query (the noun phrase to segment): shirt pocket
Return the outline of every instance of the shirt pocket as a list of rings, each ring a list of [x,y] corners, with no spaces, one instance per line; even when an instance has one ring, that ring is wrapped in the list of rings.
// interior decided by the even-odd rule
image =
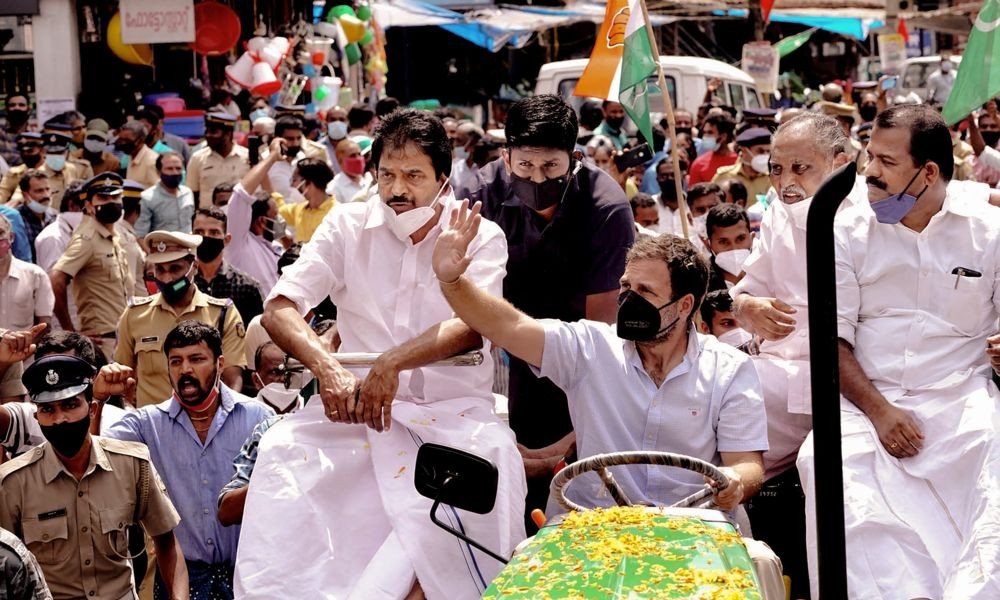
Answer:
[[[992,315],[991,305],[993,289],[991,281],[984,277],[971,277],[952,274],[939,274],[935,276],[931,304],[934,308],[936,315],[952,324],[959,333],[972,336],[981,334],[985,327],[984,318]]]
[[[140,341],[135,345],[136,363],[141,370],[141,376],[157,376],[166,374],[166,360],[162,353],[160,339],[152,341]]]
[[[102,254],[100,258],[100,265],[105,279],[112,282],[121,280],[121,275],[120,266],[117,258],[113,255]]]
[[[117,558],[124,559],[128,557],[128,541],[127,528],[132,524],[135,507],[133,503],[114,508],[103,509],[99,511],[101,531],[101,536],[97,543],[98,550],[110,558]]]
[[[72,550],[68,538],[68,517],[64,515],[55,518],[43,520],[31,519],[22,521],[22,529],[25,543],[41,564],[57,564],[68,560]]]

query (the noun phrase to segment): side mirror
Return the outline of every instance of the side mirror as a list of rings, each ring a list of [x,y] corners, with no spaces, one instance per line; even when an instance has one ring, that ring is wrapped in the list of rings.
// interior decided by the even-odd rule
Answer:
[[[425,443],[419,447],[416,461],[415,484],[418,493],[429,499],[477,514],[486,514],[492,511],[495,503],[498,485],[498,472],[496,466],[486,459],[458,449],[431,443]]]

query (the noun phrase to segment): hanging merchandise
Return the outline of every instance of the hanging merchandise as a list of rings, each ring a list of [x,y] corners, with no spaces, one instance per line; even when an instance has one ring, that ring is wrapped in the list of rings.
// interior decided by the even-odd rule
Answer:
[[[245,44],[246,50],[235,63],[226,67],[225,71],[227,79],[234,84],[247,89],[256,95],[269,96],[279,91],[283,84],[276,74],[291,48],[289,40],[283,37],[269,38],[254,37]]]
[[[195,40],[188,45],[195,51],[202,55],[217,56],[229,52],[238,42],[241,31],[239,17],[232,9],[225,5],[214,1],[206,1],[195,5],[194,9],[195,25]]]
[[[374,33],[372,29],[366,29],[366,30],[362,38],[360,39],[359,44],[362,46],[367,46],[371,44],[374,40]]]
[[[348,16],[357,18],[357,15],[352,7],[348,5],[339,5],[331,8],[327,17],[328,22],[332,23],[339,19],[342,16]]]
[[[332,39],[324,37],[309,37],[304,40],[305,47],[310,59],[309,65],[320,67],[326,64],[333,41]]]
[[[147,66],[152,66],[153,62],[153,54],[152,47],[148,44],[126,44],[122,42],[121,31],[121,17],[119,12],[116,12],[109,22],[106,37],[108,47],[116,56],[129,64]]]
[[[357,17],[363,21],[368,21],[372,15],[372,11],[370,5],[366,3],[360,3],[355,11]]]
[[[227,78],[232,82],[240,87],[247,88],[251,87],[252,73],[252,69],[255,63],[252,53],[248,51],[243,53],[235,63],[225,67],[225,73]]]
[[[253,65],[251,83],[249,90],[251,94],[259,96],[269,96],[280,90],[282,86],[281,82],[277,78],[273,69],[265,62],[258,62]]]
[[[345,54],[347,58],[348,64],[353,65],[359,62],[361,58],[361,50],[357,43],[349,43],[345,48]]]
[[[365,34],[366,30],[364,22],[355,17],[348,15],[340,16],[338,21],[346,36],[349,43],[354,43],[360,41]]]

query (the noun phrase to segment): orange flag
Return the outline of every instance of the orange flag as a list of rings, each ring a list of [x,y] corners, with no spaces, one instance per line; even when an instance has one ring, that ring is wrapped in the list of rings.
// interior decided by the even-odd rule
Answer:
[[[627,0],[607,0],[605,17],[598,35],[588,63],[574,91],[574,96],[595,97],[605,99],[618,97],[618,85],[624,45],[626,27],[630,14]]]

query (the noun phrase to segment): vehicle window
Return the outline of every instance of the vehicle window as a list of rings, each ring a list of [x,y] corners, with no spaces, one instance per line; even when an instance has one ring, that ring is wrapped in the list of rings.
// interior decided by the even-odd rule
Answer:
[[[742,86],[738,84],[730,83],[727,85],[732,101],[730,105],[740,109],[745,106],[744,99],[744,91]]]
[[[649,96],[650,111],[655,112],[662,111],[663,105],[659,88],[658,77],[651,77],[647,79],[647,92]],[[665,80],[673,106],[677,107],[676,84],[675,79],[671,76],[665,75]]]
[[[745,105],[749,108],[761,108],[760,104],[759,95],[756,89],[752,87],[746,87],[746,91],[747,105]]]
[[[920,88],[925,87],[927,76],[930,74],[927,70],[928,63],[914,63],[907,66],[904,72],[902,80],[902,87],[907,88]]]

